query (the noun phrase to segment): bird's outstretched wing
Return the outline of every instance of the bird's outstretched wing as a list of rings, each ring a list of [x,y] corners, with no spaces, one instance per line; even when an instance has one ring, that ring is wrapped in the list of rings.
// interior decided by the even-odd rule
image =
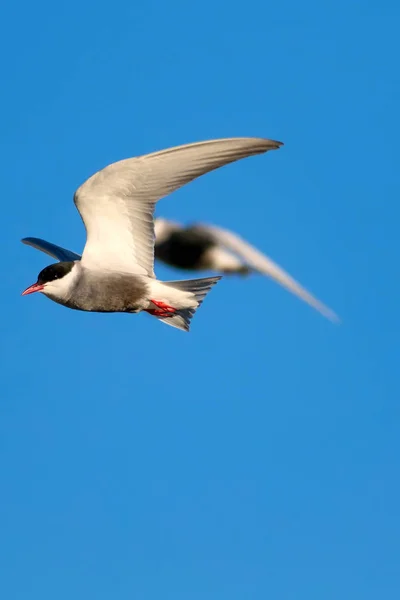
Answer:
[[[338,316],[330,309],[313,296],[294,279],[278,265],[268,257],[234,233],[230,231],[216,226],[205,224],[196,224],[196,228],[213,237],[215,243],[238,255],[249,267],[258,272],[271,278],[316,309],[326,317],[335,322],[339,321]]]
[[[146,155],[120,161],[110,165],[90,177],[75,193],[74,201],[86,227],[87,235],[87,242],[82,255],[82,264],[93,269],[106,269],[150,276],[154,278],[154,226],[153,215],[156,202],[199,176],[230,163],[249,156],[263,153],[281,147],[281,142],[258,138],[228,138],[207,141],[175,147]]]
[[[55,258],[61,262],[79,261],[81,258],[81,256],[71,251],[46,241],[39,238],[31,237],[21,239],[22,243],[33,247]]]

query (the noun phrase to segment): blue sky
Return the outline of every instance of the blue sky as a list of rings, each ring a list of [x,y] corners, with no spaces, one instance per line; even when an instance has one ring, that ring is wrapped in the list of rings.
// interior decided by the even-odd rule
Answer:
[[[3,10],[0,41],[2,61],[2,128],[1,143],[3,212],[2,341],[0,423],[0,594],[9,600],[115,600],[304,600],[396,600],[400,593],[399,382],[398,249],[399,197],[399,8],[396,2],[311,1],[183,2],[75,2],[24,1]],[[344,324],[336,326],[271,282],[258,276],[245,282],[226,278],[214,289],[195,318],[189,336],[146,316],[86,314],[67,310],[38,294],[24,299],[19,295],[49,262],[46,256],[19,243],[21,236],[39,236],[79,252],[85,241],[84,229],[72,202],[73,191],[94,171],[116,160],[174,145],[209,138],[240,135],[272,137],[286,143],[282,150],[231,165],[194,182],[158,205],[158,214],[185,221],[205,220],[234,229],[271,256],[341,316]],[[157,265],[160,279],[186,278],[184,274]]]

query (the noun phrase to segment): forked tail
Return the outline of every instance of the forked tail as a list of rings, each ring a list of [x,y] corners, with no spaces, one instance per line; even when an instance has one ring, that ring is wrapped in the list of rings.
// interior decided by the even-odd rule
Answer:
[[[214,276],[214,277],[186,280],[163,282],[164,285],[171,287],[184,292],[192,293],[198,303],[197,307],[184,309],[177,309],[173,315],[169,316],[162,316],[154,315],[164,323],[185,331],[189,331],[190,327],[190,323],[195,313],[212,287],[221,279],[221,276]]]

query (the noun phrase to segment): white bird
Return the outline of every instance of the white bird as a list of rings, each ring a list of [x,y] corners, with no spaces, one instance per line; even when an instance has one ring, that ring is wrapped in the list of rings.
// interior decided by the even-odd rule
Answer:
[[[248,243],[236,234],[223,228],[207,224],[193,224],[185,226],[177,222],[161,218],[155,218],[155,225],[156,240],[155,245],[155,258],[171,266],[185,270],[198,271],[210,270],[218,273],[246,275],[255,272],[268,276],[293,293],[333,321],[339,320],[336,314],[313,296],[286,272],[268,257]]]
[[[220,276],[191,280],[162,282],[156,279],[154,272],[154,209],[157,201],[203,174],[240,159],[278,149],[283,143],[261,138],[227,138],[184,145],[114,163],[95,173],[75,192],[74,201],[86,228],[87,239],[82,256],[38,238],[23,238],[23,242],[45,252],[61,261],[42,269],[36,283],[24,290],[23,295],[41,292],[52,300],[69,308],[86,311],[136,313],[144,311],[179,329],[188,331],[193,315],[213,285],[219,280]]]

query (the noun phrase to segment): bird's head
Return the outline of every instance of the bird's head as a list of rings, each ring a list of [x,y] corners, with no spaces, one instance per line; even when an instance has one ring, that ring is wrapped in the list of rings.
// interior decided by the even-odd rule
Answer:
[[[36,292],[41,292],[50,297],[56,299],[62,299],[69,295],[69,293],[74,284],[75,278],[77,274],[77,262],[59,262],[48,266],[41,271],[38,276],[37,281],[22,292],[22,295],[27,295]]]

